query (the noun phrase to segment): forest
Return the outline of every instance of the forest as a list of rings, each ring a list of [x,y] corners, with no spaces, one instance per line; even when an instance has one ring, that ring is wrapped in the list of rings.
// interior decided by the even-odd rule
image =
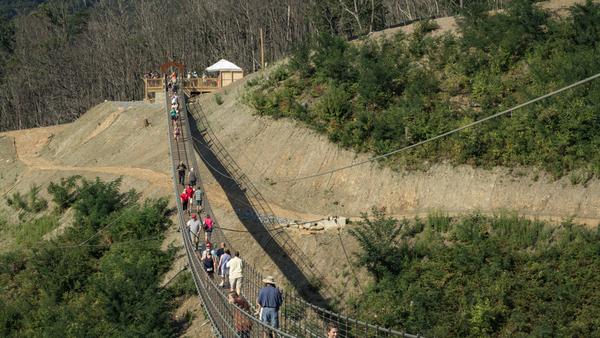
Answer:
[[[559,225],[525,219],[512,214],[486,216],[476,213],[459,217],[450,217],[441,213],[433,213],[424,219],[398,220],[386,215],[384,210],[375,209],[351,233],[359,242],[362,250],[356,255],[359,265],[367,269],[374,280],[354,302],[354,310],[365,320],[387,327],[394,327],[429,337],[596,337],[600,335],[600,290],[597,286],[600,281],[600,231],[598,227],[590,228],[565,220]]]
[[[296,48],[289,60],[267,75],[248,82],[245,102],[255,109],[257,114],[280,118],[287,117],[299,120],[344,147],[379,155],[420,142],[512,107],[600,72],[600,4],[590,2],[572,7],[565,16],[558,17],[540,9],[529,0],[514,0],[501,12],[490,13],[481,8],[473,8],[459,18],[459,34],[431,35],[437,24],[430,20],[420,21],[412,34],[399,34],[384,40],[365,39],[353,44],[336,35],[324,33]],[[595,81],[455,134],[396,155],[386,161],[394,168],[425,168],[432,163],[466,164],[490,168],[494,166],[538,168],[559,177],[569,174],[572,184],[585,184],[595,175],[600,176],[600,114],[600,81]]]
[[[161,243],[171,224],[166,198],[140,201],[138,193],[133,190],[120,192],[120,179],[108,182],[83,179],[77,175],[50,183],[47,190],[52,199],[51,203],[39,196],[40,188],[35,185],[27,194],[13,193],[6,201],[19,216],[19,222],[14,223],[5,215],[0,215],[0,233],[4,239],[13,238],[12,242],[4,242],[0,252],[0,337],[80,337],[135,336],[174,337],[189,324],[190,316],[175,321],[172,311],[178,306],[179,295],[196,293],[195,288],[190,288],[190,275],[181,274],[167,286],[161,284],[164,273],[169,269],[175,253],[175,249],[161,250]],[[65,215],[73,215],[63,231],[56,231]],[[49,232],[56,235],[47,238]]]
[[[308,39],[316,32],[326,32],[345,37],[364,35],[372,31],[424,17],[450,15],[471,4],[484,4],[489,8],[498,8],[503,2],[499,0],[456,1],[452,0],[253,0],[176,0],[172,1],[150,0],[2,0],[0,6],[0,131],[44,126],[72,121],[96,104],[108,100],[141,100],[143,96],[142,76],[168,60],[183,61],[190,70],[200,71],[222,58],[232,61],[251,73],[259,68],[259,33],[263,29],[266,62],[270,64],[284,56],[296,45]]]

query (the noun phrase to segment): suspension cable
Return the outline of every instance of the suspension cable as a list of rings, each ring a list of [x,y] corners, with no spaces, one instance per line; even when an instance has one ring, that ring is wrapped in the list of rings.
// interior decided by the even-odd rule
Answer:
[[[591,81],[600,77],[600,73],[596,74],[567,86],[561,88],[518,105],[495,114],[486,117],[468,124],[408,146],[397,149],[384,154],[373,157],[365,160],[329,170],[295,178],[294,178],[271,182],[271,184],[296,182],[297,181],[305,180],[329,174],[365,164],[408,150],[458,132],[484,122],[509,113],[542,100]]]

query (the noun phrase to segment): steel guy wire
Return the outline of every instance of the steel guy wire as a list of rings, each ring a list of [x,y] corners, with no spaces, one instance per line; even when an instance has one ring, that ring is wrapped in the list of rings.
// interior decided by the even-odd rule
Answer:
[[[299,177],[271,182],[271,184],[295,182],[308,179],[322,176],[365,164],[405,151],[436,140],[453,134],[484,122],[509,113],[542,100],[591,81],[599,77],[600,77],[600,73],[598,73],[579,81],[528,101],[510,108],[457,128],[422,141],[391,151],[387,153],[369,158],[365,160],[325,171]]]

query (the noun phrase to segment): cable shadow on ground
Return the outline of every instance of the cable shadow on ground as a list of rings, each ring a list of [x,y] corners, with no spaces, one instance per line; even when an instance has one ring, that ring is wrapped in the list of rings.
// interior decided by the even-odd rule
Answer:
[[[328,304],[324,297],[315,289],[307,276],[287,254],[268,231],[262,220],[264,216],[258,212],[246,192],[236,180],[232,179],[233,176],[227,168],[213,151],[204,135],[198,129],[196,120],[190,113],[190,130],[193,137],[194,148],[200,155],[202,160],[223,190],[239,220],[282,272],[286,278],[306,300],[318,306],[329,308]]]

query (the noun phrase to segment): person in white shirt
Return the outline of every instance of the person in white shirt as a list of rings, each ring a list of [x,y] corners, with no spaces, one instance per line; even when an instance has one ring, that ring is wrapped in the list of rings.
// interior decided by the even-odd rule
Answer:
[[[229,273],[230,291],[236,291],[238,295],[241,294],[241,285],[243,274],[242,276],[243,263],[240,257],[239,251],[236,251],[234,257],[229,260],[230,261],[226,263],[226,267],[229,268]]]
[[[191,236],[194,244],[195,250],[198,250],[199,236],[200,226],[200,222],[196,214],[192,214],[191,218],[187,223],[190,233]]]

